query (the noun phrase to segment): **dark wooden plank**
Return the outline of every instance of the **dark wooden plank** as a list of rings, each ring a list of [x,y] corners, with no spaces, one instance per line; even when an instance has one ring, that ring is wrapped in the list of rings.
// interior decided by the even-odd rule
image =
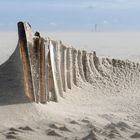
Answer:
[[[24,26],[24,23],[22,22],[18,22],[17,27],[18,25],[18,35],[19,39],[18,43],[20,51],[22,63],[23,70],[24,80],[25,94],[29,99],[33,101],[35,100],[34,95],[33,86],[32,79],[31,70],[30,61],[28,51],[27,45],[28,47],[27,40],[26,35],[27,37],[25,30],[26,30]]]
[[[45,48],[44,39],[42,38],[40,38],[40,102],[42,103],[46,103],[47,99],[46,92],[46,67],[45,63],[46,59],[45,54]]]

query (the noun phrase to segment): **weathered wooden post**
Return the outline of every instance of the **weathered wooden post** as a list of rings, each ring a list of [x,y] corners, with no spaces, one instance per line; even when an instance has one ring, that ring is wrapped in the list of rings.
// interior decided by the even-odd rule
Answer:
[[[46,67],[45,62],[46,58],[45,55],[46,57],[45,52],[45,48],[44,39],[42,38],[40,38],[40,63],[39,61],[40,67],[40,102],[42,103],[46,103],[47,99],[46,92],[47,91],[46,88]]]
[[[32,79],[31,69],[30,62],[29,54],[28,52],[29,42],[27,42],[27,37],[26,33],[25,29],[26,30],[23,22],[18,22],[17,27],[18,25],[18,35],[19,39],[18,44],[20,51],[22,64],[23,70],[24,84],[25,94],[27,97],[33,101],[35,101],[33,86]]]
[[[71,48],[67,48],[66,51],[66,61],[67,75],[67,85],[70,90],[72,87],[72,59],[71,52]]]

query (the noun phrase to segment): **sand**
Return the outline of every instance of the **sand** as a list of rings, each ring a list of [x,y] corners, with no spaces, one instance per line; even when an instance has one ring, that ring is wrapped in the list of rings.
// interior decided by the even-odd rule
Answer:
[[[67,89],[67,93],[64,93],[64,98],[60,98],[59,103],[49,102],[45,105],[33,103],[16,104],[8,105],[0,105],[0,139],[4,140],[6,139],[29,140],[33,139],[38,140],[60,140],[66,139],[73,140],[105,140],[112,139],[119,140],[140,139],[140,102],[140,65],[136,63],[133,63],[132,60],[139,61],[138,53],[140,41],[138,40],[140,33],[89,33],[85,34],[79,33],[52,33],[54,38],[64,40],[65,42],[74,46],[97,51],[98,56],[100,56],[98,60],[94,62],[95,66],[91,66],[90,60],[86,65],[90,65],[90,68],[87,74],[88,83],[80,79],[76,86],[72,84],[72,90]],[[16,33],[0,33],[1,38],[3,38],[0,44],[5,41],[5,46],[1,45],[0,62],[3,63],[13,52],[17,42],[16,37]],[[85,42],[88,47],[84,47]],[[131,61],[125,60],[121,59],[129,59]],[[52,36],[50,32],[48,36]],[[117,58],[117,60],[111,58]]]

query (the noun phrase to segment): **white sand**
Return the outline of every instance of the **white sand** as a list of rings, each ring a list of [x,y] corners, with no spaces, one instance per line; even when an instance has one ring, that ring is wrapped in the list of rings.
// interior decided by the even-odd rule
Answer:
[[[59,140],[67,139],[71,140],[75,139],[90,140],[97,140],[114,139],[119,140],[140,139],[140,83],[140,69],[139,65],[137,66],[131,62],[128,62],[129,66],[123,66],[123,68],[115,68],[113,73],[112,71],[113,67],[104,59],[100,59],[101,63],[101,69],[100,76],[95,72],[91,75],[94,80],[94,84],[85,83],[81,82],[80,88],[73,85],[73,89],[64,93],[64,98],[58,102],[60,103],[50,102],[46,105],[32,103],[8,105],[0,106],[0,139],[4,140],[5,139],[11,138],[19,140],[48,140],[61,139]],[[85,33],[53,33],[53,38],[64,40],[67,44],[71,44],[75,47],[79,47],[83,48],[87,46],[85,49],[97,50],[97,54],[102,55],[120,58],[129,58],[132,60],[139,60],[139,49],[140,43],[139,39],[140,33]],[[1,50],[0,55],[0,63],[4,62],[13,52],[17,43],[15,33],[0,34],[1,38],[0,43]],[[52,34],[48,33],[50,37]]]

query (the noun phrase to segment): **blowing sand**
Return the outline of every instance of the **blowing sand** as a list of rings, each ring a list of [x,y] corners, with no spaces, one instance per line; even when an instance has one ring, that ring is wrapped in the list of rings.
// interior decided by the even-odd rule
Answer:
[[[94,70],[94,66],[90,71],[92,71],[89,76],[89,82],[82,82],[78,84],[78,87],[72,85],[72,90],[68,90],[60,100],[58,103],[53,102],[49,102],[45,105],[33,103],[20,104],[6,105],[0,106],[0,139],[3,140],[7,139],[28,140],[61,140],[65,139],[74,140],[107,140],[112,139],[119,140],[140,139],[140,69],[140,65],[127,60],[122,61],[111,58],[129,59],[137,61],[139,60],[138,55],[139,51],[140,41],[138,40],[140,33],[99,33],[95,34],[67,33],[53,34],[54,38],[64,40],[66,43],[83,48],[86,42],[87,47],[84,49],[89,49],[97,51],[101,57],[99,59],[99,63],[96,67],[97,71]],[[8,58],[13,52],[17,42],[15,33],[7,34],[0,34],[1,38],[6,39],[7,44],[4,48],[1,44],[0,61],[1,63],[8,59]],[[108,60],[105,56],[112,56]],[[11,40],[10,40],[12,36],[14,38]]]

